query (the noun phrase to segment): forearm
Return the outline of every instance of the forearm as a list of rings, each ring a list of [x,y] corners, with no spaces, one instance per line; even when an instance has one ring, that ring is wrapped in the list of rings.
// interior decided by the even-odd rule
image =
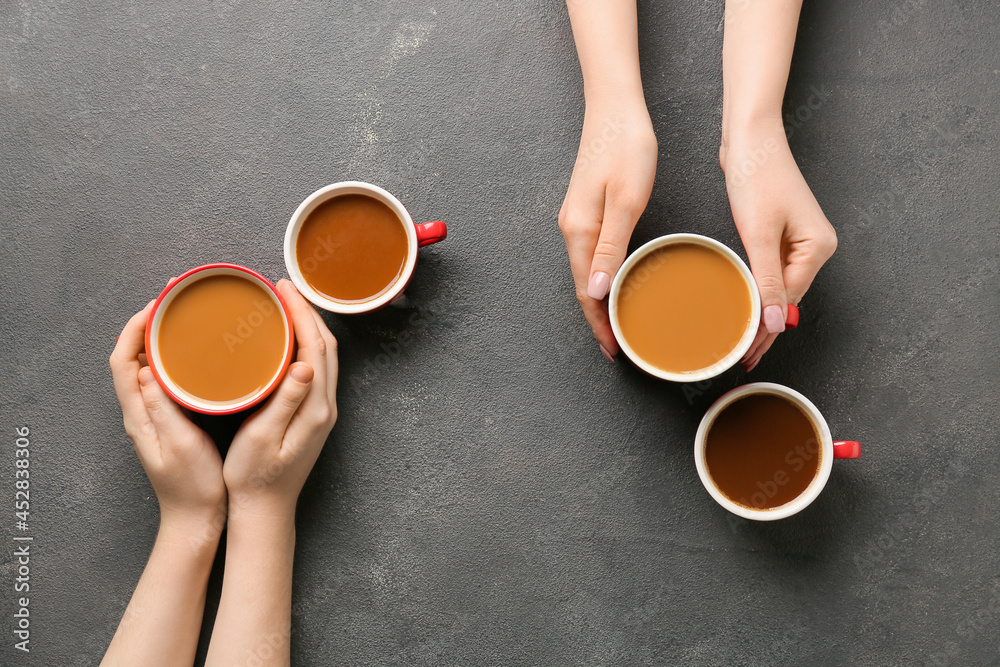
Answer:
[[[724,148],[734,136],[763,125],[781,127],[781,108],[790,66],[802,0],[727,0],[723,52],[723,78],[724,82],[722,143]]]
[[[193,664],[202,622],[208,579],[218,544],[219,532],[209,523],[186,518],[176,519],[162,518],[156,541],[146,566],[115,635],[102,662],[103,667],[133,666],[162,667]]]
[[[636,0],[566,0],[584,81],[585,97],[588,105],[623,98],[644,101],[641,80],[638,48]]]
[[[235,512],[230,518],[222,595],[209,650],[206,665],[242,665],[255,658],[258,664],[281,666],[290,664],[291,593],[295,536],[294,507],[290,510],[261,516]]]

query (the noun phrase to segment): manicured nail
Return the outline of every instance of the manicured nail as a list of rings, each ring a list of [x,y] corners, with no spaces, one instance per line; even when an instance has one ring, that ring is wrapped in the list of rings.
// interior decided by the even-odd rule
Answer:
[[[138,379],[141,386],[146,386],[152,383],[155,379],[153,374],[151,370],[148,366],[144,366],[146,367],[141,368],[138,374]]]
[[[313,370],[308,364],[296,364],[291,369],[290,374],[293,379],[303,384],[309,382],[313,376]]]
[[[785,329],[784,317],[781,307],[776,305],[771,305],[764,308],[764,322],[768,332],[774,334],[783,332]]]
[[[615,359],[613,355],[611,355],[609,351],[602,345],[604,344],[599,344],[600,350],[601,352],[608,362],[614,363]]]
[[[609,274],[602,271],[599,271],[592,274],[588,286],[587,292],[589,297],[599,300],[603,299],[608,293],[610,285],[610,278]]]
[[[745,372],[749,373],[750,372],[754,370],[759,363],[761,359],[759,357],[755,360],[746,367]]]

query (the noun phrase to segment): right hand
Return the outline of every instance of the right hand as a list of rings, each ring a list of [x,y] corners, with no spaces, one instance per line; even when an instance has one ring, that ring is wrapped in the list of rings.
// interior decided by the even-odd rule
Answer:
[[[337,418],[336,389],[338,375],[337,342],[318,314],[288,280],[281,280],[277,286],[289,307],[298,346],[296,362],[292,364],[278,389],[265,405],[243,423],[234,438],[225,460],[223,473],[230,500],[230,515],[242,512],[287,516],[293,514],[299,493],[321,450]]]
[[[625,259],[630,238],[636,222],[648,203],[655,177],[658,146],[645,102],[640,98],[636,100],[612,99],[606,102],[588,103],[577,159],[568,189],[559,214],[559,225],[565,239],[578,300],[605,357],[612,362],[619,348],[610,324],[606,299],[612,281]]]

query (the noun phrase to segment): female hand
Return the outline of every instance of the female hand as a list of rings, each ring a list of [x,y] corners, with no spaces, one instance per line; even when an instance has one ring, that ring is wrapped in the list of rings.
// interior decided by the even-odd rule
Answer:
[[[612,280],[624,261],[632,232],[649,199],[655,176],[657,157],[657,142],[646,106],[639,89],[638,95],[629,96],[617,91],[603,96],[597,101],[588,101],[578,155],[567,193],[559,214],[559,226],[564,236],[576,289],[576,296],[606,358],[611,362],[620,349],[611,328],[606,300]]]
[[[338,371],[337,342],[317,313],[286,279],[278,282],[278,288],[289,307],[298,345],[297,359],[275,393],[264,406],[245,421],[235,436],[226,458],[223,471],[226,486],[229,491],[232,516],[242,512],[272,516],[293,516],[298,496],[337,418],[336,389]]]
[[[762,317],[755,340],[741,362],[747,372],[753,370],[779,334],[784,331],[788,304],[798,305],[820,269],[836,250],[837,236],[805,181],[789,149],[780,119],[776,118],[747,133],[735,135],[720,151],[720,160],[724,173],[733,216],[748,256],[753,274],[761,295]]]
[[[160,507],[162,524],[174,521],[207,520],[221,531],[226,511],[227,496],[221,457],[213,440],[192,422],[158,384],[147,364],[143,350],[146,324],[153,301],[130,319],[121,334],[110,361],[116,392],[121,405],[125,429],[155,491]]]
[[[110,360],[116,390],[121,406],[126,430],[157,495],[161,516],[160,527],[152,552],[123,617],[105,655],[102,666],[135,665],[193,665],[203,616],[207,584],[227,513],[227,497],[220,454],[211,438],[194,424],[156,382],[143,354],[144,334],[152,301],[144,310],[132,317],[122,332]]]

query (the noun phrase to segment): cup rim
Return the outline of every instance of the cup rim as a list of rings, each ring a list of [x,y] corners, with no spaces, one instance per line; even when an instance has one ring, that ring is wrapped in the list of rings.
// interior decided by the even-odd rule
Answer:
[[[414,271],[417,259],[418,241],[415,226],[408,211],[396,197],[381,187],[362,181],[341,181],[320,188],[309,195],[296,209],[290,219],[285,231],[283,252],[286,269],[291,280],[300,293],[315,305],[325,310],[341,314],[359,314],[375,311],[390,303],[406,288]],[[299,233],[306,218],[316,207],[334,197],[348,194],[362,194],[370,196],[389,206],[400,219],[408,240],[407,258],[402,271],[394,284],[383,294],[372,300],[349,304],[331,300],[316,291],[303,277],[297,261],[297,242]]]
[[[718,376],[733,366],[749,349],[757,333],[761,314],[760,295],[751,271],[739,256],[728,246],[713,238],[693,233],[675,233],[654,238],[631,253],[616,274],[609,294],[609,317],[613,332],[622,350],[635,365],[648,374],[667,381],[688,383],[701,381]],[[721,253],[735,265],[747,285],[751,300],[751,314],[749,323],[737,346],[724,357],[707,367],[691,372],[677,373],[664,370],[646,362],[629,345],[621,331],[617,313],[617,302],[625,277],[638,262],[651,252],[660,248],[680,243],[691,243],[711,248]]]
[[[814,501],[823,490],[831,473],[834,455],[832,436],[827,422],[816,406],[800,392],[781,384],[766,382],[754,382],[737,387],[724,394],[712,404],[701,420],[696,433],[694,451],[696,467],[702,484],[716,502],[729,511],[743,518],[760,521],[770,521],[785,518],[798,513]],[[709,430],[719,412],[736,400],[750,394],[766,394],[777,395],[792,401],[805,411],[819,432],[822,455],[820,470],[803,492],[793,500],[776,508],[757,510],[740,505],[727,498],[717,487],[711,478],[705,460],[705,442]]]
[[[267,397],[279,384],[291,362],[294,346],[294,329],[287,305],[277,288],[262,275],[244,266],[228,263],[212,263],[190,269],[179,276],[162,291],[155,301],[147,320],[145,335],[145,348],[149,366],[157,382],[173,400],[184,407],[201,414],[222,415],[232,414],[243,411],[256,405]],[[247,398],[232,404],[220,404],[200,400],[182,389],[172,381],[162,367],[157,344],[158,327],[165,309],[180,290],[211,275],[239,275],[255,281],[275,299],[285,327],[286,343],[281,364],[268,384]]]

